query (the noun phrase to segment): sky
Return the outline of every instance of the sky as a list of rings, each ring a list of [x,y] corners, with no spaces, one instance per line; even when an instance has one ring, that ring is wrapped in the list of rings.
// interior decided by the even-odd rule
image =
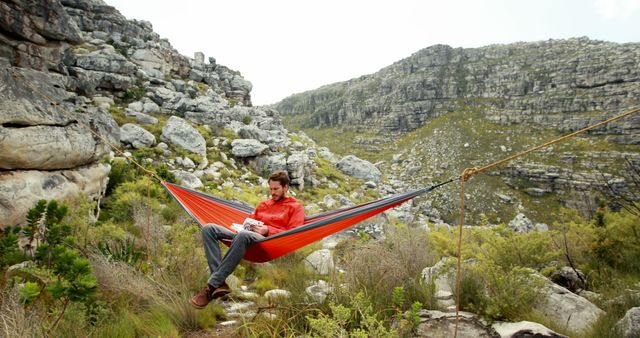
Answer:
[[[219,63],[239,72],[254,85],[251,94],[254,106],[275,103],[290,95],[318,88],[323,85],[347,80],[375,72],[424,48],[437,44],[444,44],[454,47],[470,48],[524,41],[535,41],[587,36],[592,39],[616,42],[640,42],[640,0],[427,0],[147,0],[103,0],[108,4],[115,7],[128,19],[146,20],[152,23],[154,31],[168,40],[177,51],[191,58],[197,51],[205,53],[205,60],[212,56]]]

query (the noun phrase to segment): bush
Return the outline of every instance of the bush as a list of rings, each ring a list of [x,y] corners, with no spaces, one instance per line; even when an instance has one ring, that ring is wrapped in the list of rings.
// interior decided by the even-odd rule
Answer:
[[[123,240],[99,241],[97,244],[96,249],[109,260],[121,261],[135,267],[139,267],[144,253],[137,248],[135,244],[135,239],[131,238],[127,238]]]
[[[131,87],[127,89],[123,97],[123,101],[126,102],[131,102],[139,100],[144,97],[146,90],[144,86],[137,86],[135,87]]]
[[[124,183],[134,181],[137,175],[134,165],[127,161],[121,160],[115,160],[110,163],[111,165],[111,169],[109,173],[109,178],[105,194],[107,196],[111,195],[115,189],[115,188]]]
[[[178,181],[173,173],[169,171],[168,167],[166,165],[162,165],[158,167],[155,169],[157,175],[165,181],[172,183],[176,183]]]
[[[420,281],[422,271],[425,267],[433,265],[435,257],[427,244],[428,233],[421,229],[400,227],[389,229],[387,239],[383,242],[372,242],[347,248],[342,254],[342,262],[348,272],[345,277],[346,286],[353,293],[363,292],[369,297],[374,308],[379,311],[390,311],[389,304],[393,304],[393,295],[391,291],[398,287],[402,287],[406,295],[407,302],[404,310],[408,310],[414,300],[425,304],[430,303],[432,297],[430,288]]]
[[[19,234],[22,229],[18,226],[13,227],[7,226],[2,233],[0,231],[0,268],[13,265],[23,261],[26,259],[26,255],[21,251],[18,245],[19,238]]]
[[[97,286],[96,278],[92,274],[91,267],[87,259],[81,257],[75,247],[75,238],[69,225],[59,223],[64,217],[67,211],[66,206],[60,205],[55,201],[48,202],[41,200],[27,213],[27,224],[22,230],[26,239],[30,243],[40,243],[37,247],[30,246],[27,253],[34,263],[30,266],[22,269],[28,279],[20,291],[22,303],[28,304],[40,299],[49,306],[54,314],[55,318],[48,330],[48,335],[55,331],[67,309],[73,308],[75,302],[87,303],[91,301]],[[14,282],[19,283],[23,281],[19,278],[14,278]],[[40,297],[44,293],[48,297]]]
[[[165,195],[163,189],[161,188],[147,176],[143,176],[135,181],[127,181],[117,186],[113,193],[105,202],[105,209],[102,216],[107,219],[111,218],[116,222],[121,222],[126,223],[133,221],[134,212],[134,208],[142,205],[152,209],[152,213],[156,214],[160,212],[160,200],[164,199]]]
[[[397,337],[399,333],[394,330],[386,328],[383,321],[379,317],[374,308],[367,299],[363,292],[359,292],[352,296],[348,303],[350,307],[339,304],[330,304],[330,314],[321,313],[318,317],[306,316],[309,323],[311,337],[346,337],[347,335],[351,337]]]
[[[461,308],[476,312],[492,320],[501,320],[516,321],[523,320],[532,310],[532,305],[536,301],[538,293],[537,289],[542,286],[542,282],[532,277],[532,269],[518,267],[505,270],[490,261],[482,261],[477,264],[469,264],[463,272],[461,283]]]
[[[640,275],[640,262],[635,258],[640,256],[640,217],[625,210],[618,212],[604,210],[600,216],[588,221],[578,217],[573,217],[574,221],[563,222],[553,225],[557,230],[553,239],[554,245],[562,251],[564,258],[578,268],[582,269],[589,279],[589,284],[599,292],[607,292],[625,288],[627,284],[633,284],[625,280],[637,280]]]

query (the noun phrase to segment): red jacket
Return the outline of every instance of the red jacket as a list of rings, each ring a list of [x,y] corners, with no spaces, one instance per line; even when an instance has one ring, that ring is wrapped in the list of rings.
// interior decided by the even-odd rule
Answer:
[[[252,213],[250,217],[263,222],[268,226],[268,236],[302,225],[304,222],[304,208],[294,197],[285,197],[277,201],[270,199],[261,202]]]

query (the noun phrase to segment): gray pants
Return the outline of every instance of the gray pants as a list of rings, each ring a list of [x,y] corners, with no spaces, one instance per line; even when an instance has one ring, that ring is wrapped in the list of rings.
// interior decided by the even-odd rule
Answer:
[[[235,233],[221,226],[214,224],[206,224],[202,229],[202,235],[206,257],[211,274],[207,283],[216,288],[222,285],[225,281],[227,276],[231,274],[240,262],[244,255],[248,246],[265,237],[252,231],[242,231]],[[221,251],[218,242],[220,240],[232,240],[232,243],[224,257],[221,257]]]

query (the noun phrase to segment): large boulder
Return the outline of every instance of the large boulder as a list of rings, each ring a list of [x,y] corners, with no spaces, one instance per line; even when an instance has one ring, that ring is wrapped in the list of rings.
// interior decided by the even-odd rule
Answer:
[[[379,182],[381,177],[381,172],[376,166],[369,162],[361,159],[353,155],[349,155],[342,158],[337,164],[337,168],[346,174],[353,177],[359,178],[365,180],[369,181]]]
[[[305,266],[315,272],[321,275],[326,275],[333,272],[335,267],[334,266],[333,255],[330,249],[321,249],[312,253],[305,258],[304,263]]]
[[[422,310],[419,315],[420,317],[420,322],[413,337],[446,338],[453,337],[455,332],[457,332],[457,337],[462,338],[500,338],[500,335],[492,328],[484,323],[474,314],[465,312],[459,312],[460,316],[456,320],[456,312],[451,312],[447,313],[438,311],[434,311]]]
[[[277,153],[270,155],[263,155],[256,157],[255,166],[258,172],[262,172],[271,173],[277,170],[287,170],[287,163],[286,154]]]
[[[183,119],[176,116],[171,116],[163,128],[161,137],[162,141],[174,144],[193,153],[206,157],[206,143],[204,138],[196,129]]]
[[[552,273],[550,277],[550,280],[559,285],[566,288],[575,293],[579,293],[583,290],[586,290],[587,284],[587,280],[585,274],[578,270],[566,266]]]
[[[44,170],[67,169],[93,163],[101,159],[109,150],[100,137],[112,144],[117,144],[119,139],[119,128],[111,116],[105,111],[94,107],[82,108],[81,112],[76,112],[76,106],[70,103],[76,100],[75,94],[65,91],[68,81],[64,76],[25,69],[10,68],[0,70],[0,82],[2,86],[0,93],[0,169],[39,169]],[[15,79],[11,74],[17,74],[19,81]],[[37,93],[33,90],[37,83]]]
[[[268,146],[255,139],[237,139],[233,140],[231,145],[232,147],[231,151],[234,156],[241,158],[258,156],[264,154],[269,148]]]
[[[516,232],[520,233],[524,233],[534,231],[547,231],[549,227],[545,224],[541,223],[534,223],[525,215],[519,212],[507,225]]]
[[[298,186],[300,190],[304,189],[304,182],[306,177],[311,173],[313,162],[306,153],[302,152],[297,152],[290,155],[287,159],[287,170],[290,176],[291,180],[291,184]]]
[[[268,144],[273,143],[273,138],[269,132],[261,129],[254,125],[248,125],[240,128],[237,133],[241,138],[248,139],[255,139],[263,143]]]
[[[620,331],[624,338],[629,338],[640,337],[640,307],[635,307],[628,310],[623,318],[616,324],[616,328]]]
[[[149,49],[136,49],[131,56],[131,59],[143,69],[148,76],[158,78],[163,78],[165,74],[165,70],[166,66],[164,62],[161,54],[159,50]]]
[[[142,124],[151,125],[155,125],[159,123],[158,119],[154,117],[140,112],[128,109],[124,111],[127,117],[131,117],[135,118],[138,123]]]
[[[568,338],[565,336],[557,333],[540,324],[532,322],[524,321],[514,323],[506,322],[496,322],[491,324],[474,314],[466,312],[459,312],[460,316],[457,323],[457,337],[464,338],[489,337],[502,338]],[[420,314],[420,321],[414,337],[432,337],[445,338],[452,337],[456,331],[456,316],[455,312],[446,312],[421,310]]]
[[[81,33],[77,25],[66,12],[65,9],[59,1],[41,1],[13,0],[0,2],[0,27],[13,35],[40,45],[44,45],[50,40],[69,41],[67,42],[78,43],[82,41]]]
[[[305,289],[306,294],[314,301],[319,304],[323,304],[329,293],[333,292],[333,288],[327,282],[323,280],[318,280],[311,285]]]
[[[136,74],[137,66],[131,62],[125,57],[120,54],[111,46],[108,45],[103,48],[98,50],[76,56],[75,66],[87,70],[101,72],[122,74],[120,75]]]
[[[149,147],[153,146],[156,142],[155,136],[151,133],[145,129],[137,125],[131,123],[127,123],[120,127],[120,133],[121,137],[120,140],[122,144],[136,148],[145,147]]]
[[[492,328],[499,334],[501,338],[566,338],[568,337],[555,332],[540,324],[527,321],[522,321],[513,323],[509,322],[497,322],[492,325]]]
[[[172,171],[172,172],[175,176],[181,183],[182,184],[192,189],[203,187],[203,184],[201,180],[196,176],[192,173],[186,171],[180,170],[174,170],[176,171]]]
[[[537,278],[544,284],[538,291],[540,295],[540,301],[534,305],[535,309],[558,324],[564,326],[568,329],[579,334],[586,334],[604,313],[601,309],[584,298],[575,294],[563,287],[557,285],[538,273],[533,273],[531,278]]]
[[[27,211],[34,206],[39,199],[54,200],[63,200],[81,193],[92,199],[99,199],[106,189],[110,165],[100,163],[69,170],[49,171],[21,171],[0,172],[0,224],[8,224],[12,225],[24,222]]]

